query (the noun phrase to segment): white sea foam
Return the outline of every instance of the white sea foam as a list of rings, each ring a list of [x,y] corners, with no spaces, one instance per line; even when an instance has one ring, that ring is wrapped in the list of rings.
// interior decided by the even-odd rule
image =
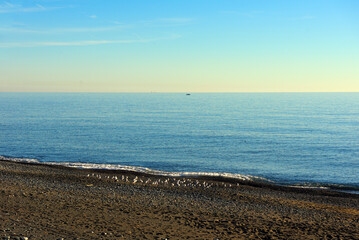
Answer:
[[[235,179],[242,180],[250,181],[254,180],[269,181],[267,179],[259,177],[247,175],[228,173],[203,172],[172,172],[156,170],[144,167],[129,166],[125,165],[103,164],[82,163],[62,162],[48,162],[45,164],[54,165],[58,165],[75,168],[84,169],[93,169],[114,170],[127,171],[143,173],[154,175],[162,176],[175,177],[203,177],[201,176],[210,177],[219,177]]]
[[[163,171],[142,167],[122,165],[108,164],[81,163],[77,162],[40,162],[36,159],[20,158],[14,158],[10,157],[0,156],[0,160],[29,163],[39,163],[47,165],[53,165],[62,166],[81,169],[95,169],[108,170],[127,171],[134,172],[143,173],[160,176],[175,177],[217,177],[247,181],[261,181],[270,182],[270,180],[260,177],[248,175],[230,173],[212,172],[173,172]]]
[[[24,163],[38,163],[40,162],[36,159],[22,158],[14,158],[10,157],[0,156],[0,160],[5,161],[23,162]]]
[[[288,185],[291,187],[295,188],[310,189],[330,189],[329,187],[319,186],[314,186],[298,185]]]

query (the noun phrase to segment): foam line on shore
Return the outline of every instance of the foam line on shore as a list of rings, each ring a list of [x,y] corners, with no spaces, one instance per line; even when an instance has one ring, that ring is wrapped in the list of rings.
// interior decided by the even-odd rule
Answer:
[[[313,183],[307,182],[303,183],[283,184],[278,183],[265,178],[256,176],[239,174],[218,172],[171,172],[152,169],[144,167],[130,166],[126,165],[106,164],[85,163],[73,162],[40,162],[39,160],[30,158],[19,158],[3,156],[0,156],[0,160],[6,161],[10,161],[22,163],[39,164],[57,166],[62,166],[71,168],[95,170],[99,170],[122,171],[168,177],[175,177],[204,178],[227,180],[242,181],[262,183],[270,183],[268,184],[287,186],[295,188],[310,189],[316,189],[331,190],[359,194],[359,186],[355,185],[332,184],[324,183]]]
[[[26,163],[31,163],[49,165],[65,166],[66,167],[82,169],[94,169],[122,171],[125,171],[141,173],[160,176],[173,177],[217,177],[227,179],[232,179],[244,181],[252,181],[271,182],[270,180],[260,177],[255,176],[238,174],[228,173],[202,172],[173,172],[163,171],[142,167],[122,165],[110,164],[81,163],[77,162],[41,162],[35,159],[23,158],[17,158],[2,156],[0,156],[0,160],[19,162]]]

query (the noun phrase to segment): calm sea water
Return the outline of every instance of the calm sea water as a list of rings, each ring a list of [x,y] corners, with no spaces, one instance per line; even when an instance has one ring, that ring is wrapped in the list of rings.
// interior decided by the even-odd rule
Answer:
[[[193,94],[189,96],[182,94],[137,94],[53,93],[0,93],[0,155],[12,157],[33,158],[43,162],[72,162],[110,164],[147,167],[153,169],[175,172],[220,172],[259,176],[283,184],[295,184],[311,186],[342,185],[350,189],[359,189],[359,93],[283,93]]]

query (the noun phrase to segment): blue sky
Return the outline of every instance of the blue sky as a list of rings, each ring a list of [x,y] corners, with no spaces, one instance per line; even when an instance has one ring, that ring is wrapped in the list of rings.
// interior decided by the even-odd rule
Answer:
[[[308,1],[234,0],[213,1],[209,0],[155,1],[145,0],[117,1],[74,0],[70,1],[54,0],[43,0],[13,1],[0,1],[0,91],[91,92],[282,92],[359,91],[359,2],[354,0],[350,1],[312,0]]]

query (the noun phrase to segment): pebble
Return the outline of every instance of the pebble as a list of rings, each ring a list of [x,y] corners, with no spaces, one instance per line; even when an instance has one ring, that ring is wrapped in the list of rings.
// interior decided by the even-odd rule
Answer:
[[[5,236],[0,239],[2,240],[27,240],[30,238],[26,237],[22,236],[23,237],[13,236]]]
[[[29,240],[29,238],[28,237],[24,237],[12,236],[4,236],[6,237],[2,237],[1,240]]]

